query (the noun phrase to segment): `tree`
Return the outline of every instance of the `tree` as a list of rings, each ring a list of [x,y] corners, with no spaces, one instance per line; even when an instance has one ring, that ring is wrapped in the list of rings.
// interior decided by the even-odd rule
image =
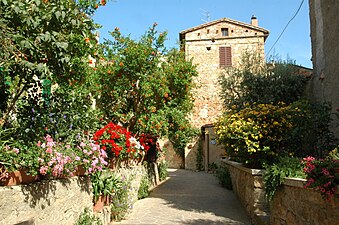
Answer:
[[[89,14],[94,12],[97,5],[101,1],[87,0],[82,0],[78,1],[70,0],[57,0],[53,1],[45,0],[20,0],[14,1],[0,0],[0,66],[2,76],[0,82],[1,91],[0,126],[4,125],[15,108],[17,101],[31,90],[35,91],[41,87],[34,86],[38,81],[49,80],[53,84],[57,84],[61,87],[68,87],[71,83],[85,81],[86,77],[84,72],[88,66],[88,55],[94,53],[94,48],[89,47],[96,42],[93,31],[96,27]]]
[[[106,40],[103,46],[102,57],[102,61],[97,66],[95,75],[96,83],[99,84],[96,96],[98,107],[105,112],[105,118],[109,120],[113,120],[124,125],[132,132],[138,134],[146,133],[158,136],[164,136],[168,135],[170,139],[177,143],[182,141],[187,142],[188,136],[192,136],[192,130],[187,119],[187,115],[193,107],[193,103],[191,91],[194,86],[193,81],[193,77],[198,75],[191,61],[186,61],[184,54],[179,51],[174,49],[167,51],[164,45],[166,38],[166,33],[159,33],[156,29],[155,23],[138,41],[122,36],[118,28],[111,32],[113,40]]]

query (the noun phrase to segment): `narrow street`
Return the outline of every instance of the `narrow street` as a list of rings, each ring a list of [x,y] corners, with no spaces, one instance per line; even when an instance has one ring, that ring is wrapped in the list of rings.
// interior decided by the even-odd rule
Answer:
[[[110,223],[113,224],[141,224],[196,225],[212,224],[215,225],[228,225],[226,224],[238,225],[242,224],[247,225],[251,224],[249,218],[246,214],[244,209],[240,204],[233,192],[226,189],[220,186],[217,179],[214,175],[203,172],[197,172],[185,170],[177,170],[171,169],[169,172],[169,179],[152,191],[150,197],[137,201],[134,206],[133,213],[124,221]]]

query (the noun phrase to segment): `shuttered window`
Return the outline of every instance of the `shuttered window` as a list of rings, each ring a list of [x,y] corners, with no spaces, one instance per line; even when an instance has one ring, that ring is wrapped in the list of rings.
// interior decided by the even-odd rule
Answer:
[[[231,47],[219,47],[219,61],[220,67],[225,67],[232,66],[232,54]]]

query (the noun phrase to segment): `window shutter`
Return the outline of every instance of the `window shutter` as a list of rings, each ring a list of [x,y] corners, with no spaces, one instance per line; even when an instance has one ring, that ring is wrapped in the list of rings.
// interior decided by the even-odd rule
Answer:
[[[232,66],[232,54],[231,47],[219,47],[219,61],[220,67],[223,67]]]
[[[232,54],[231,47],[226,47],[226,57],[225,55],[226,60],[225,60],[226,62],[226,66],[232,66]]]
[[[219,61],[220,67],[224,67],[226,66],[225,62],[226,64],[225,56],[226,58],[226,47],[219,47]]]

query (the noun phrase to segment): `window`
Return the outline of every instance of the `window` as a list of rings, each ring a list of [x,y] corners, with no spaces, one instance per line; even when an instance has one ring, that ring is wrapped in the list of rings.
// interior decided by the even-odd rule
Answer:
[[[231,47],[219,47],[219,61],[220,67],[227,67],[232,66],[232,54]]]
[[[209,28],[208,30],[207,28],[207,34],[211,33],[210,32]]]
[[[229,36],[229,32],[228,28],[221,28],[222,37],[223,36]]]

